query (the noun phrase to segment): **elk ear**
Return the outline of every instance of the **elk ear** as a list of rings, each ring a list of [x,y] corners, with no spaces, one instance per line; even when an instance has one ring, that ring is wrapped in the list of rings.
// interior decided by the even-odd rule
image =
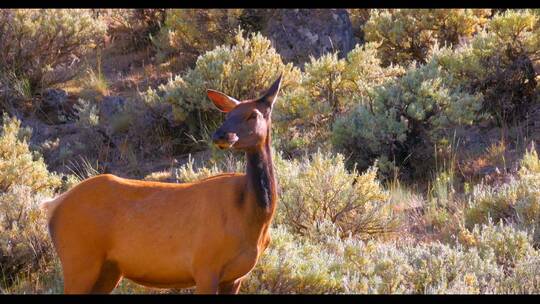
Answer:
[[[207,92],[208,97],[210,98],[218,109],[223,112],[228,112],[235,108],[241,102],[227,95],[220,92],[214,90],[208,89]]]
[[[264,95],[264,96],[260,98],[260,101],[265,103],[265,104],[271,108],[272,108],[273,105],[279,92],[283,74],[282,72],[276,81],[275,81]]]

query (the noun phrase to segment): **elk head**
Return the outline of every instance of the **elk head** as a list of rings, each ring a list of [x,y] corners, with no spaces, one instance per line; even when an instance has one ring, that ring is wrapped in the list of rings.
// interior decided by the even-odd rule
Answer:
[[[219,110],[227,114],[224,122],[213,135],[213,142],[218,148],[223,149],[233,148],[239,150],[248,151],[265,145],[269,136],[271,121],[271,114],[274,102],[279,91],[281,83],[282,75],[280,75],[263,96],[257,99],[251,100],[239,101],[223,93],[213,90],[207,90],[208,96]]]

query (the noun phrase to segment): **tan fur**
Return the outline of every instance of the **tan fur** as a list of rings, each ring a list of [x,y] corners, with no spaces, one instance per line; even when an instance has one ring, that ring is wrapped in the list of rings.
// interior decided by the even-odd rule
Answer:
[[[215,276],[216,284],[231,282],[246,275],[254,266],[258,257],[267,245],[267,223],[265,218],[258,217],[255,204],[249,204],[253,194],[245,193],[245,202],[240,204],[239,199],[246,185],[245,174],[228,174],[220,175],[194,183],[177,184],[132,180],[106,174],[90,178],[80,183],[63,196],[43,204],[50,215],[49,226],[54,244],[63,266],[65,293],[111,292],[122,276],[147,286],[160,287],[192,287],[198,279]],[[112,267],[112,278],[105,276],[110,283],[101,289],[95,287],[102,273],[101,269],[106,262]]]

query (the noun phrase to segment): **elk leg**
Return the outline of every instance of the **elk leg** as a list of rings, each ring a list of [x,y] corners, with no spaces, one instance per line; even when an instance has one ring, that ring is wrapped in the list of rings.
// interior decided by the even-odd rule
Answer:
[[[236,280],[231,282],[226,282],[219,284],[219,293],[222,294],[237,294],[241,285],[242,281],[242,279],[240,278]]]
[[[98,279],[102,265],[100,261],[84,261],[72,260],[69,262],[63,263],[64,291],[65,294],[86,294],[91,293]]]
[[[212,273],[205,273],[207,274],[202,274],[196,277],[195,280],[196,284],[196,288],[195,293],[198,294],[217,294],[218,290],[219,281],[218,276]]]
[[[98,293],[102,294],[109,293],[116,287],[121,278],[121,274],[116,264],[110,261],[105,261],[102,266],[100,274],[91,291],[91,293]]]

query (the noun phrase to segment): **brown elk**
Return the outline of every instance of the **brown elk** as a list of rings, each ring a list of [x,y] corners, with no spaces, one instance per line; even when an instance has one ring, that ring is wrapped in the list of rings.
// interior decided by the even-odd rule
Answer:
[[[115,288],[122,276],[145,286],[163,288],[182,288],[196,286],[196,293],[237,293],[242,281],[255,265],[259,257],[269,244],[269,229],[276,206],[276,183],[270,149],[271,116],[272,108],[281,84],[281,75],[260,99],[240,101],[216,91],[208,90],[208,96],[220,111],[227,113],[224,123],[213,135],[213,142],[221,149],[231,148],[245,152],[246,160],[246,174],[226,173],[195,182],[178,184],[125,179],[109,174],[104,174],[87,179],[53,200],[44,203],[43,208],[47,211],[49,232],[62,265],[65,293],[109,293]]]

